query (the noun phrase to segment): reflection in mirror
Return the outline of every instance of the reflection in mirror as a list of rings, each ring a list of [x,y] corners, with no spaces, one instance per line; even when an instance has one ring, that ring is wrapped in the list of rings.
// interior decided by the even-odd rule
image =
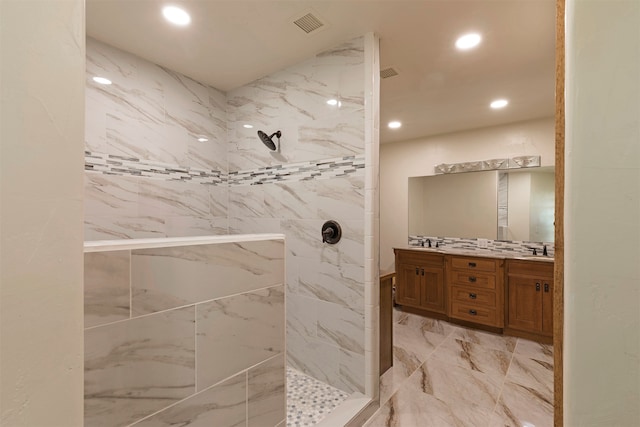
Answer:
[[[554,234],[554,167],[548,167],[511,170],[488,171],[417,177],[409,178],[409,235],[468,238],[482,238],[500,240],[545,242],[553,242]]]

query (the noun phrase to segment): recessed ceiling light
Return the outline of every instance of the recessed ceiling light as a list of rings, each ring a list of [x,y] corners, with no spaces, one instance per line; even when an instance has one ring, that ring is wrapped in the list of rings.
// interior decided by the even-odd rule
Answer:
[[[191,23],[191,17],[185,10],[175,6],[165,6],[162,10],[163,16],[171,23],[180,26],[185,26]]]
[[[490,107],[493,109],[498,109],[506,107],[508,104],[508,100],[504,99],[499,99],[492,102],[491,101]]]
[[[199,142],[207,142],[208,140],[208,138],[201,136],[202,137],[198,137],[197,140]]]
[[[97,76],[95,77],[93,77],[92,80],[97,83],[104,85],[111,85],[112,83],[112,81],[106,78]]]
[[[480,43],[482,39],[480,35],[476,33],[470,33],[462,36],[457,39],[455,45],[460,50],[467,50],[477,46]]]
[[[388,127],[392,129],[396,129],[401,127],[402,125],[403,124],[399,121],[392,121],[388,123]]]
[[[249,129],[253,128],[253,125],[249,124],[244,124],[243,127]]]

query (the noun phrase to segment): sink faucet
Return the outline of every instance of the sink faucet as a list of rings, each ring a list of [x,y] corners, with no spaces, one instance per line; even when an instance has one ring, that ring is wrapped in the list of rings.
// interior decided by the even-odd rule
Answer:
[[[532,255],[536,256],[537,254],[537,250],[535,247],[530,249],[532,249]]]

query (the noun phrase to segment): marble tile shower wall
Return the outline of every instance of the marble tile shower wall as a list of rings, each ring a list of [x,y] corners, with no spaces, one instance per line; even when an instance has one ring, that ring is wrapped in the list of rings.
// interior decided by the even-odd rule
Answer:
[[[215,89],[88,37],[86,46],[87,62],[85,153],[85,240],[226,234],[228,230],[227,202],[228,190],[226,183],[227,159],[226,95]],[[98,85],[90,79],[95,76],[107,77],[112,81],[112,85]],[[199,135],[208,138],[207,143],[197,142]]]
[[[358,38],[226,94],[92,39],[87,39],[87,76],[108,76],[114,84],[102,87],[87,81],[85,177],[85,240],[117,239],[238,233],[282,232],[287,236],[289,362],[295,368],[345,391],[365,391],[365,170],[375,166],[365,163],[364,38]],[[329,218],[340,221],[345,235],[335,247],[321,244],[320,225]],[[282,130],[281,149],[271,153],[256,136],[258,128],[268,133]],[[205,134],[210,141],[202,145],[195,138]]]
[[[228,93],[229,148],[228,157],[230,171],[250,171],[297,164],[303,162],[315,162],[315,172],[303,171],[283,182],[265,180],[263,185],[248,185],[236,180],[229,188],[229,225],[231,233],[278,232],[285,234],[287,245],[287,354],[289,366],[347,392],[365,392],[365,213],[365,171],[364,38],[357,38],[296,65],[258,80]],[[321,237],[321,225],[330,218],[340,222],[343,232],[342,240],[336,245],[323,244]],[[270,134],[278,130],[282,131],[280,152],[270,152],[255,135],[258,128]],[[325,167],[318,160],[335,158],[346,161],[344,170],[315,176]],[[245,123],[253,125],[252,129],[244,128]],[[332,99],[336,101],[331,105],[326,102]]]
[[[284,244],[282,240],[256,241],[85,253],[85,426],[122,426],[216,425],[276,426],[285,419]]]

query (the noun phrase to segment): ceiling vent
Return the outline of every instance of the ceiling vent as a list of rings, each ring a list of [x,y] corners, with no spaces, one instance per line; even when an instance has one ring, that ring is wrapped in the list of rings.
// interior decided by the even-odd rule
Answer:
[[[308,34],[324,26],[324,23],[317,17],[313,13],[308,13],[303,16],[293,21],[293,23]]]
[[[380,76],[383,80],[384,79],[396,76],[399,74],[394,68],[390,67],[380,71]]]

